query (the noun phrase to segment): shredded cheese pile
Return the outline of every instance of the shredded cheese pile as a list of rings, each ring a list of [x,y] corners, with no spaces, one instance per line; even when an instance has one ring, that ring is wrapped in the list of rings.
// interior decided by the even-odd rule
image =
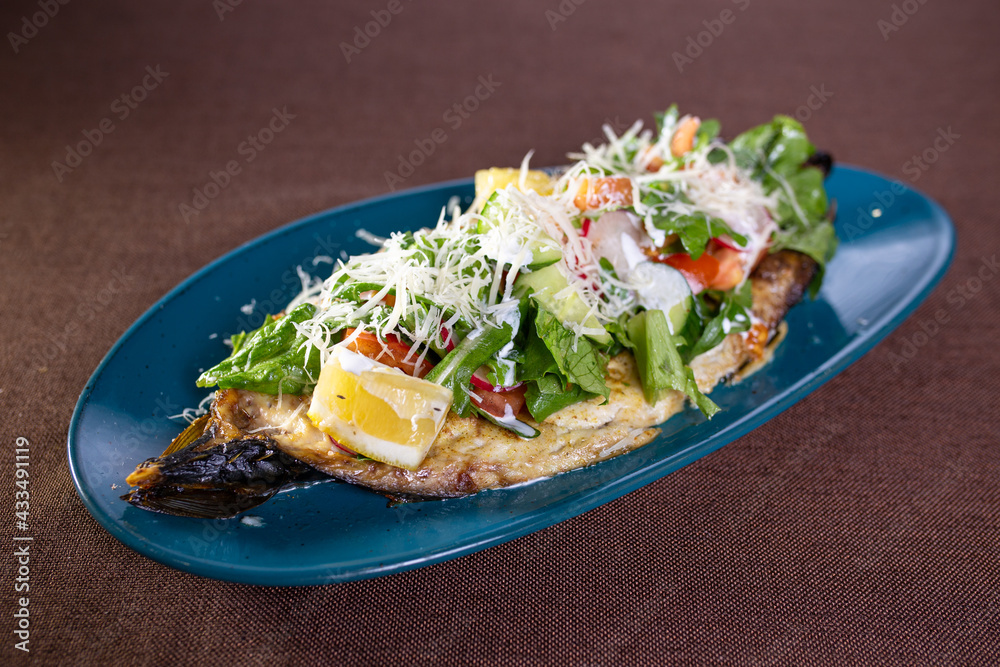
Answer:
[[[587,320],[605,324],[636,308],[636,285],[618,279],[602,267],[589,239],[579,229],[581,212],[573,202],[582,182],[595,174],[630,178],[634,211],[641,218],[652,245],[663,246],[665,233],[653,225],[653,218],[666,213],[691,214],[700,211],[724,220],[734,231],[748,239],[745,251],[750,265],[766,246],[776,227],[770,212],[776,210],[777,196],[765,196],[761,185],[737,166],[730,150],[719,140],[693,149],[678,160],[671,158],[669,127],[657,138],[638,121],[619,137],[608,125],[603,128],[608,142],[596,147],[585,143],[580,154],[569,155],[577,161],[561,174],[552,194],[544,196],[512,186],[498,192],[500,220],[486,221],[480,213],[482,197],[463,213],[453,201],[443,209],[435,227],[411,233],[395,233],[383,242],[379,252],[342,259],[329,279],[321,283],[301,274],[304,289],[288,308],[308,301],[319,308],[315,317],[296,326],[324,363],[339,340],[332,340],[330,321],[355,329],[348,342],[367,330],[383,341],[390,334],[400,333],[412,342],[411,355],[423,359],[431,349],[445,347],[450,333],[459,322],[472,329],[510,324],[516,332],[520,326],[519,302],[513,291],[518,272],[527,272],[539,243],[557,243],[563,254],[557,265],[569,285],[554,297],[559,300],[576,293],[589,310]],[[377,285],[368,298],[346,300],[337,296],[346,286],[359,284]],[[566,322],[576,335],[603,335],[604,329]],[[646,197],[661,194],[663,183],[670,183],[684,197]],[[713,165],[708,153],[716,148],[728,152],[728,160]],[[531,153],[520,166],[522,188]]]

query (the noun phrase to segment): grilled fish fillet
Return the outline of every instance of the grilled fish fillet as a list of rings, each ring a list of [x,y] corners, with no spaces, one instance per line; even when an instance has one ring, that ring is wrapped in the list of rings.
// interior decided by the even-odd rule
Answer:
[[[451,414],[419,470],[411,471],[366,459],[357,459],[340,449],[306,417],[310,397],[269,395],[234,389],[218,391],[206,433],[211,436],[208,444],[252,437],[269,439],[283,452],[335,478],[396,496],[453,497],[517,484],[586,466],[638,448],[652,440],[660,431],[655,427],[683,409],[685,400],[681,392],[672,392],[652,406],[645,400],[633,357],[626,352],[613,358],[608,365],[609,402],[599,398],[573,405],[549,417],[543,424],[529,422],[541,432],[536,439],[527,440],[482,419]],[[815,262],[801,253],[782,251],[767,256],[752,274],[754,327],[745,334],[731,334],[716,348],[694,359],[691,365],[700,389],[706,393],[721,381],[763,357],[765,344],[773,339],[788,309],[801,299],[816,270]]]

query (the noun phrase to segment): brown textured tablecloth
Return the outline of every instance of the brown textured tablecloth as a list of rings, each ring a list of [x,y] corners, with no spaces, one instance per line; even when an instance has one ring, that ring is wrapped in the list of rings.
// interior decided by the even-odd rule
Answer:
[[[1000,661],[1000,388],[997,181],[1000,176],[1000,4],[988,1],[813,2],[741,0],[681,4],[568,0],[474,3],[385,1],[362,3],[144,2],[94,3],[33,0],[0,7],[0,262],[0,413],[4,429],[0,473],[4,541],[0,659],[3,664],[363,664],[450,665],[880,664],[989,665]],[[786,111],[804,119],[813,140],[843,161],[872,168],[921,188],[946,206],[959,230],[956,260],[942,284],[916,313],[872,352],[786,413],[721,450],[649,486],[570,521],[475,555],[388,578],[326,587],[270,589],[210,581],[163,567],[118,544],[88,515],[71,485],[64,445],[73,405],[94,367],[130,323],[173,286],[217,255],[306,214],[387,191],[387,173],[438,127],[447,137],[397,188],[467,176],[481,166],[517,164],[530,147],[536,164],[555,164],[606,123],[626,124],[674,101],[734,132]],[[14,450],[18,436],[31,442],[30,655],[15,649]],[[243,167],[211,199],[196,201],[194,192],[234,159]],[[241,142],[269,124],[275,113],[285,114],[270,144],[240,148]],[[480,87],[481,103],[468,117],[445,122],[443,115]],[[940,309],[949,320],[928,338],[920,334]],[[916,342],[911,361],[897,361]]]

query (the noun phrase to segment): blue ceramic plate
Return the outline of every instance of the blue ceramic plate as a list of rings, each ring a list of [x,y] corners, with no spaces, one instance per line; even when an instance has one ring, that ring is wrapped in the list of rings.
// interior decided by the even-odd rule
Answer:
[[[331,483],[285,492],[252,511],[250,520],[200,520],[156,514],[132,507],[118,498],[128,489],[123,480],[140,461],[159,454],[183,425],[167,417],[197,404],[206,394],[193,383],[200,372],[228,354],[221,340],[238,331],[259,327],[265,314],[279,311],[299,290],[298,266],[317,275],[331,272],[325,259],[372,250],[354,234],[359,228],[381,236],[397,229],[430,225],[452,195],[471,200],[472,180],[449,182],[345,206],[290,224],[225,255],[186,280],[146,312],[110,350],[82,392],[69,429],[68,455],[75,486],[89,511],[112,535],[136,551],[169,566],[211,578],[264,585],[309,585],[362,579],[408,570],[475,552],[562,521],[621,496],[678,469],[736,439],[793,405],[864,354],[912,312],[941,278],[952,258],[955,230],[939,205],[914,191],[857,168],[837,167],[827,185],[838,204],[841,245],[818,298],[794,308],[788,316],[790,332],[769,366],[738,386],[718,388],[711,396],[724,410],[709,423],[690,410],[667,421],[660,437],[643,448],[602,463],[523,486],[464,498],[389,507],[382,496],[350,485]]]

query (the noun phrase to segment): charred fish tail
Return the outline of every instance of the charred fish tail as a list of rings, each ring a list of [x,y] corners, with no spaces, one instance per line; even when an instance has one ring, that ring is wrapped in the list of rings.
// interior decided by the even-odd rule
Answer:
[[[242,438],[214,444],[210,433],[206,433],[181,449],[171,446],[163,455],[143,461],[126,481],[135,488],[121,498],[136,507],[161,513],[202,518],[229,518],[261,504],[285,487],[327,477],[307,465],[280,451],[272,440],[265,438]]]

